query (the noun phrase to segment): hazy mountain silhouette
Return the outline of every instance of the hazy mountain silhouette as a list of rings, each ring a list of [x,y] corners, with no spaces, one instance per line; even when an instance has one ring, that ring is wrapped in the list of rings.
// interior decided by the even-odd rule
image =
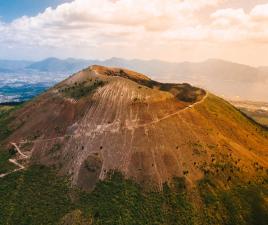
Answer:
[[[117,58],[113,58],[106,60],[89,60],[68,58],[63,60],[55,58],[49,58],[41,61],[32,63],[23,61],[22,62],[18,61],[0,61],[0,68],[10,70],[29,69],[39,71],[39,72],[62,73],[69,75],[88,66],[96,64],[106,66],[122,67],[137,71],[146,74],[159,81],[168,82],[188,82],[207,89],[227,98],[235,98],[259,101],[267,101],[268,97],[268,93],[266,90],[268,83],[268,71],[267,67],[260,67],[258,68],[216,59],[210,59],[203,62],[194,63],[190,62],[174,63],[157,60],[141,60],[137,59],[129,60]],[[14,68],[11,67],[13,63]]]

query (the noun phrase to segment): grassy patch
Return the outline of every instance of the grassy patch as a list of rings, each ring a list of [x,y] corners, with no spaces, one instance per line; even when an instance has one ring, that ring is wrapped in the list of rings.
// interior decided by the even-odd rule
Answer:
[[[14,169],[15,169],[16,166],[8,161],[12,156],[14,154],[10,151],[5,150],[0,148],[0,174],[6,173]]]
[[[0,106],[0,142],[4,140],[6,138],[11,134],[13,130],[9,127],[9,124],[12,120],[13,119],[11,115],[10,117],[11,112],[21,107],[21,105],[16,105],[18,106]],[[0,144],[0,174],[6,173],[16,168],[16,166],[8,161],[12,156],[14,152],[10,151],[6,149]]]
[[[266,225],[268,220],[268,206],[264,199],[268,197],[267,186],[266,185],[248,184],[243,184],[234,186],[227,190],[223,190],[214,186],[212,181],[207,177],[199,183],[199,190],[205,206],[204,209],[204,215],[206,215],[207,220],[207,224],[215,224],[238,225],[242,224],[249,225]]]
[[[10,122],[9,116],[10,112],[15,108],[11,107],[7,107],[9,108],[3,107],[1,107],[0,110],[0,141],[6,138],[11,133],[11,129],[8,126],[9,120]]]
[[[12,112],[20,108],[23,104],[19,104],[21,105],[11,106],[0,106],[0,141],[4,140],[6,138],[12,133],[12,129],[9,126],[9,124],[12,120],[13,119],[11,115],[10,116],[11,112]]]
[[[89,95],[93,93],[96,89],[105,85],[105,82],[101,80],[97,80],[97,79],[93,81],[92,80],[80,82],[81,83],[76,83],[70,86],[60,89],[60,93],[61,92],[66,96],[78,100]]]
[[[0,209],[0,224],[28,224],[56,224],[59,218],[63,216],[70,211],[72,206],[70,198],[68,195],[69,191],[68,185],[64,179],[55,176],[55,174],[49,169],[41,167],[33,167],[26,171],[25,171],[12,174],[2,179],[0,183],[0,202],[1,200]]]

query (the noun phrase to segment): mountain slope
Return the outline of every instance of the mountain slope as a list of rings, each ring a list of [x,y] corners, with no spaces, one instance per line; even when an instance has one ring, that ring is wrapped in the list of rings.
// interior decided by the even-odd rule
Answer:
[[[7,140],[27,147],[23,151],[31,150],[31,162],[56,167],[60,174],[71,175],[72,183],[86,189],[92,189],[98,179],[104,179],[110,170],[118,170],[139,182],[161,188],[162,184],[175,177],[186,176],[189,185],[193,185],[204,176],[204,172],[212,166],[230,161],[233,163],[239,159],[239,166],[247,176],[256,176],[255,172],[251,172],[254,167],[251,162],[256,162],[267,169],[267,134],[237,111],[234,107],[215,96],[202,90],[189,85],[163,84],[155,82],[140,74],[125,70],[93,66],[76,74],[53,88],[33,101],[29,103],[14,115],[16,119],[9,125],[14,128],[18,127]]]
[[[2,170],[0,177],[0,192],[1,198],[0,215],[4,224],[124,224],[214,224],[230,224],[265,225],[268,217],[267,191],[268,147],[268,131],[242,114],[229,103],[206,91],[187,84],[170,84],[156,82],[144,75],[124,69],[93,66],[77,73],[31,101],[14,109],[4,108],[0,116],[0,163]]]

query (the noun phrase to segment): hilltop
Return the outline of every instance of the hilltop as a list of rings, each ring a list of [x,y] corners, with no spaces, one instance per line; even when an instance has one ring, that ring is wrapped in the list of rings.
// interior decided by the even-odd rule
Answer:
[[[40,74],[39,82],[44,82],[44,77],[48,76],[60,81],[62,76],[67,77],[67,76],[89,66],[97,64],[104,66],[123,67],[146,74],[150,74],[152,79],[163,82],[173,82],[178,83],[189,82],[193,85],[200,86],[220,96],[224,96],[224,98],[233,99],[240,97],[241,100],[266,101],[268,97],[266,89],[268,82],[268,73],[266,67],[254,67],[217,59],[211,59],[200,62],[167,62],[159,60],[141,60],[137,59],[129,60],[114,57],[106,60],[92,60],[68,58],[67,59],[49,58],[35,62],[21,61],[16,61],[0,60],[0,67],[3,73],[18,75],[18,77],[21,72],[23,75],[30,74],[36,75]]]
[[[8,113],[4,112],[1,118],[0,136],[3,152],[12,152],[12,160],[18,163],[22,172],[18,171],[1,178],[11,183],[11,176],[18,182],[25,177],[27,186],[32,190],[32,184],[27,181],[32,179],[39,188],[38,178],[33,175],[41,173],[42,179],[47,179],[49,175],[44,175],[44,169],[38,170],[36,165],[41,165],[54,170],[58,177],[68,177],[68,184],[75,188],[91,193],[88,200],[106,202],[110,198],[116,198],[114,205],[114,215],[106,218],[108,212],[104,205],[93,206],[83,198],[79,200],[82,205],[74,205],[59,214],[66,225],[69,219],[80,218],[85,211],[92,216],[92,224],[132,224],[125,221],[137,221],[133,224],[148,224],[145,219],[150,216],[140,208],[145,203],[151,210],[151,216],[158,222],[149,224],[174,224],[178,220],[183,224],[226,224],[222,221],[228,220],[230,224],[265,224],[267,216],[267,205],[268,133],[266,129],[248,118],[229,103],[207,91],[187,84],[162,83],[151,80],[148,76],[126,69],[98,66],[94,65],[73,75],[29,102]],[[124,213],[121,223],[108,219]],[[247,192],[258,197],[253,200],[245,198]],[[77,202],[75,195],[71,191],[70,198],[72,202]],[[55,187],[60,187],[56,178],[51,178]],[[230,205],[237,210],[232,217]],[[205,210],[199,214],[196,210],[202,206]],[[5,173],[12,171],[11,165],[7,166]],[[262,214],[261,220],[256,220],[258,213]],[[208,218],[199,218],[203,212]],[[218,217],[213,218],[214,209]],[[235,201],[234,205],[227,201]],[[154,206],[160,212],[155,212]],[[81,211],[71,211],[75,208]],[[140,216],[133,216],[136,212]],[[7,153],[4,159],[8,159]],[[127,212],[122,211],[126,207]]]

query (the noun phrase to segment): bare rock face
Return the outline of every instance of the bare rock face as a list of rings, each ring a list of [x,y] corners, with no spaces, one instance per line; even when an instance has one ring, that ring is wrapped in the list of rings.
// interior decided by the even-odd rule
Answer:
[[[43,164],[58,169],[59,174],[70,176],[73,184],[81,187],[86,190],[91,190],[99,179],[104,179],[110,170],[119,170],[127,176],[146,186],[161,188],[164,182],[168,182],[175,177],[185,177],[188,185],[192,186],[208,172],[216,171],[216,163],[231,162],[239,162],[240,168],[250,176],[254,176],[252,162],[258,162],[263,168],[267,168],[267,154],[268,148],[267,133],[251,121],[246,118],[231,105],[223,100],[201,89],[193,87],[188,84],[163,84],[152,80],[141,74],[122,69],[93,66],[74,75],[67,79],[26,105],[14,115],[13,127],[18,127],[8,140],[20,144],[22,151],[31,151],[31,164]]]

